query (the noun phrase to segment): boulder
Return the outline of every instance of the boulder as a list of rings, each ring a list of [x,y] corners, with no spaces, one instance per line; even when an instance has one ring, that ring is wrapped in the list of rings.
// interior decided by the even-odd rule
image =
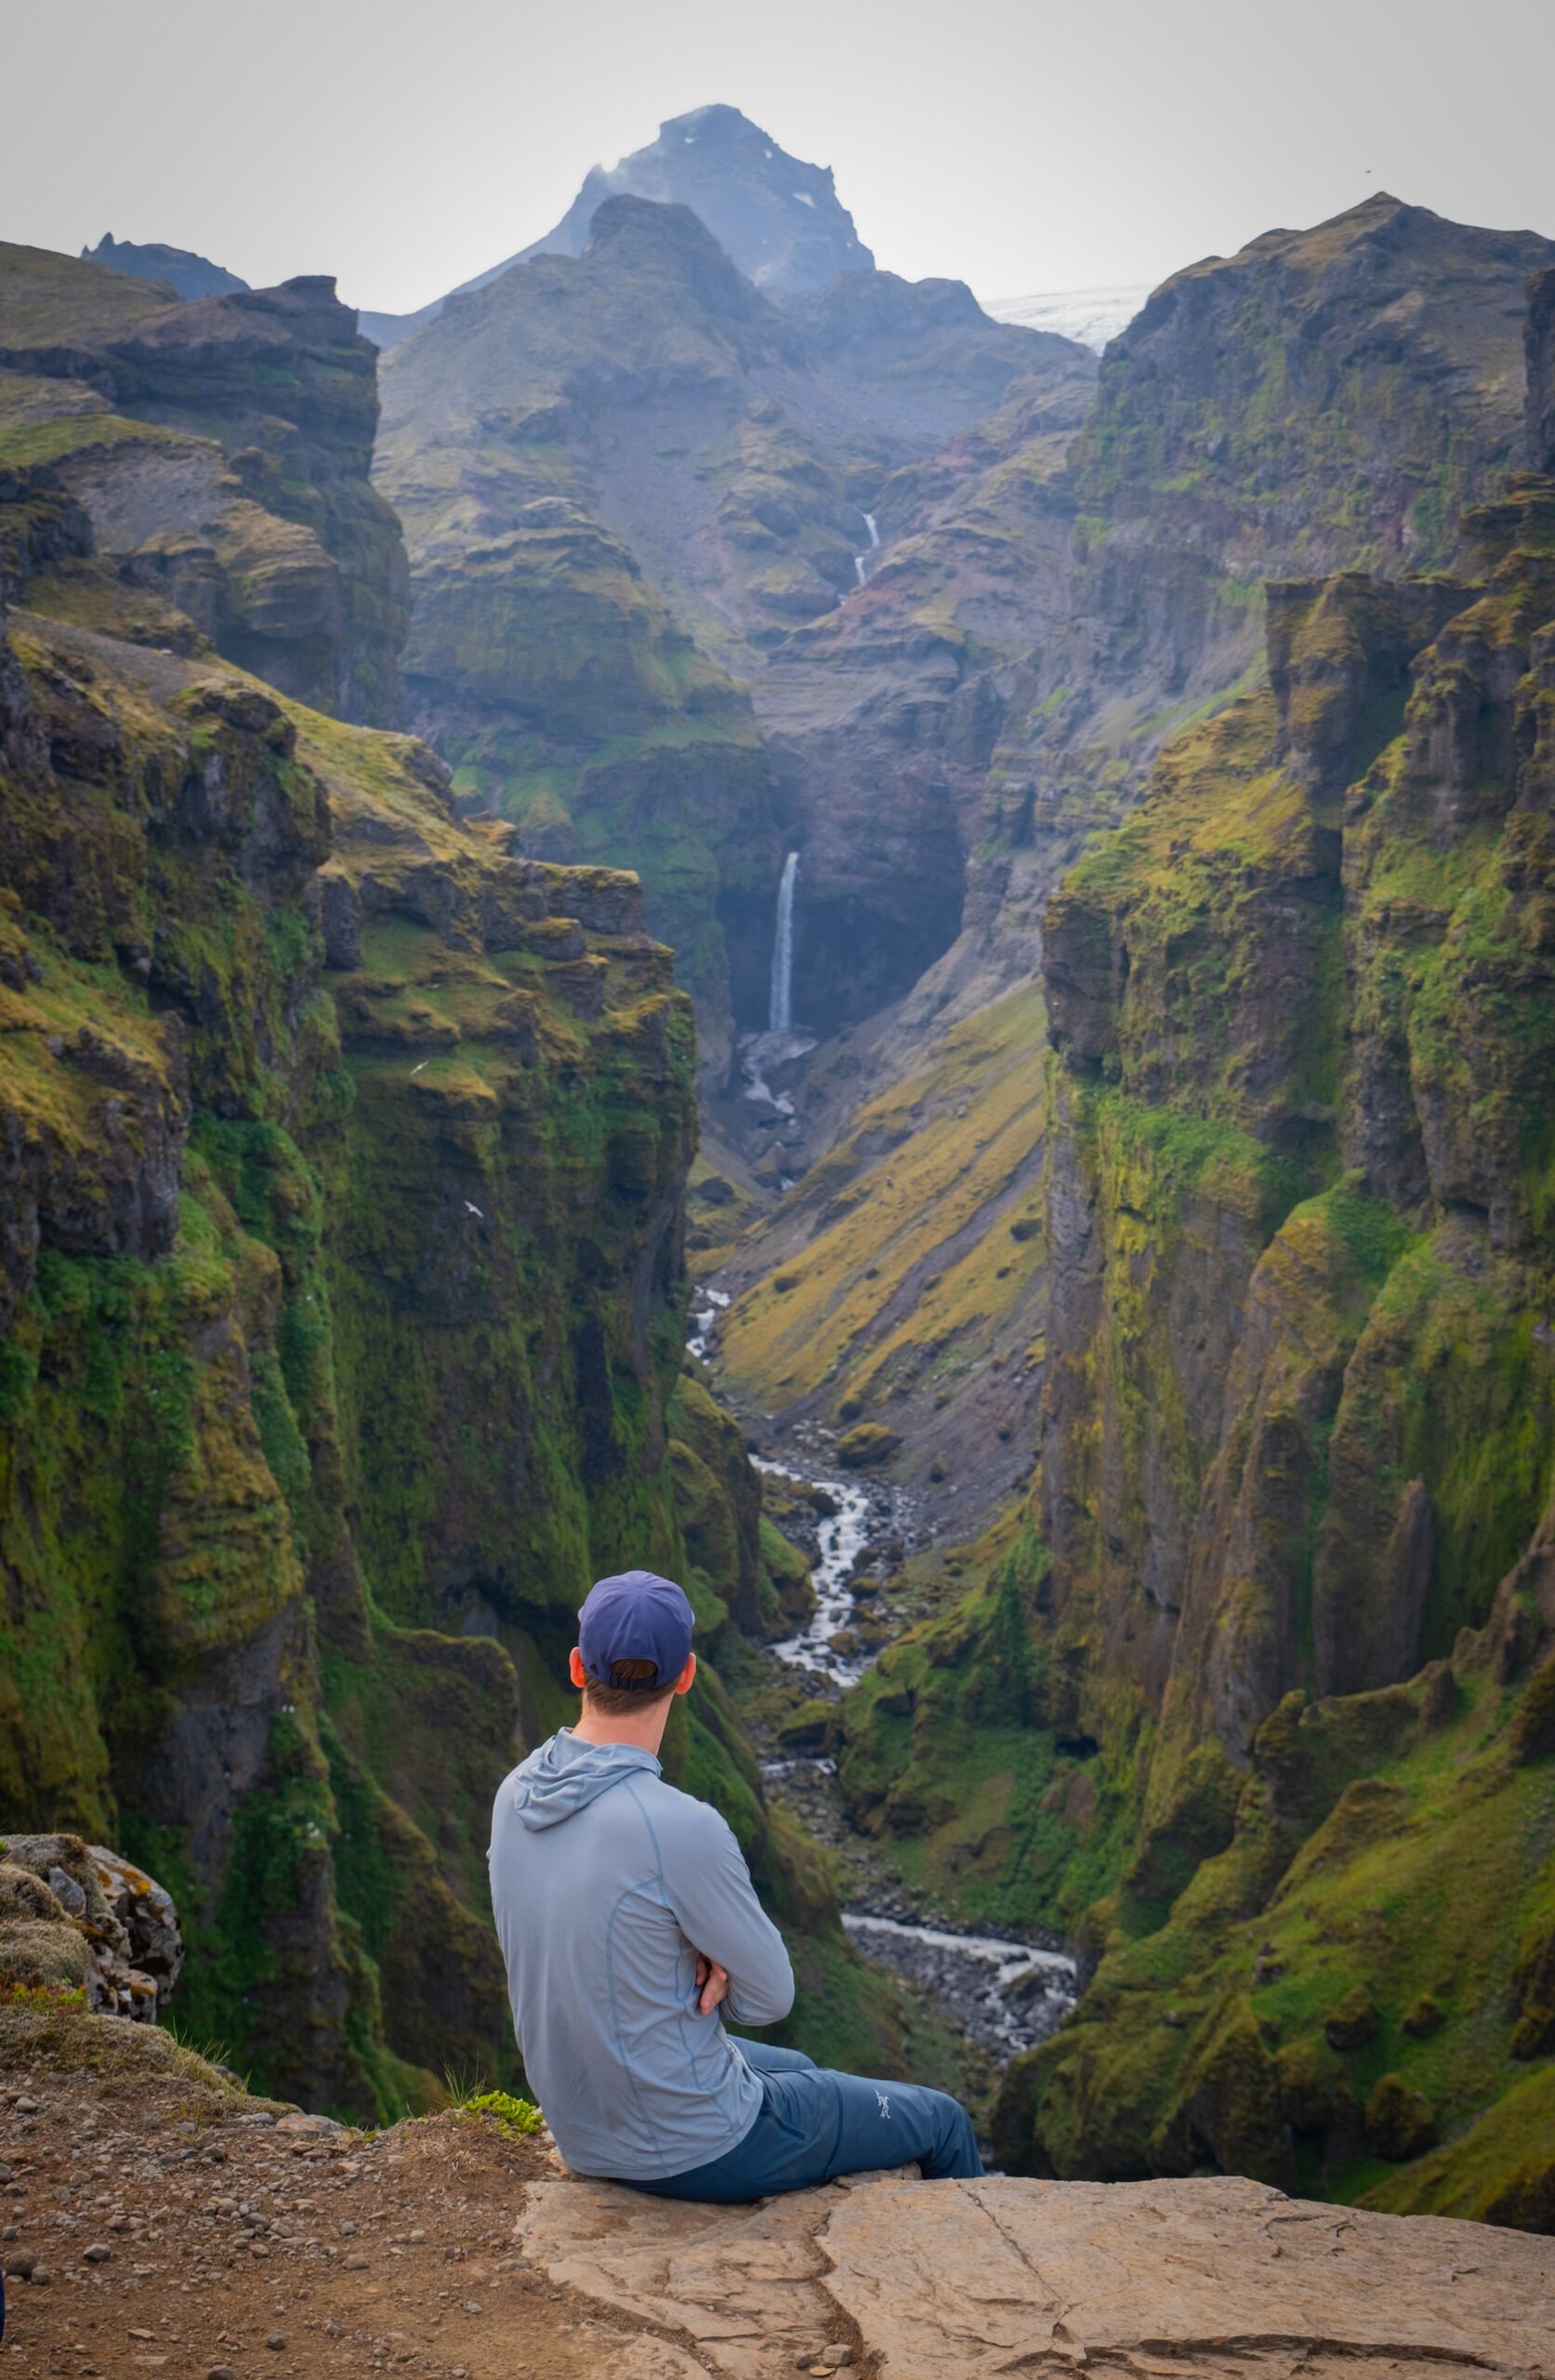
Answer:
[[[0,1836],[0,1979],[20,1984],[85,1987],[93,2011],[154,2023],[178,1978],[185,1951],[172,1896],[121,1855],[67,1833]]]

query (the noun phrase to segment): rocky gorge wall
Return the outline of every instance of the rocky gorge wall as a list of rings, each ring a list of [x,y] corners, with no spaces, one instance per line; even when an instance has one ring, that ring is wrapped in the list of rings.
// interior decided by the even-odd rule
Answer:
[[[1093,1979],[1073,2024],[1013,2071],[999,2117],[1004,2153],[1045,2171],[1119,2176],[1190,2171],[1197,2161],[1368,2201],[1550,2225],[1548,1968],[1555,1907],[1548,1515],[1552,1479],[1548,1089],[1555,1068],[1549,711],[1555,507],[1546,383],[1551,275],[1533,284],[1527,469],[1465,519],[1472,578],[1288,580],[1270,588],[1267,681],[1164,754],[1140,809],[1070,873],[1048,913],[1044,969],[1052,1042],[1045,1176],[1050,1281],[1037,1472],[1022,1535],[974,1597],[888,1655],[843,1716],[842,1786],[863,1824],[933,1844],[941,1874],[1013,1913],[1078,1923]]]
[[[220,657],[193,617],[146,589],[98,539],[111,503],[152,502],[123,440],[91,483],[97,515],[57,457],[16,462],[0,483],[0,541],[11,604],[0,647],[0,1827],[122,1842],[175,1891],[191,1948],[178,2020],[309,2103],[373,2114],[438,2098],[445,2071],[510,2068],[504,1982],[484,1902],[490,1793],[521,1748],[568,1713],[560,1684],[580,1591],[600,1571],[643,1560],[685,1575],[713,1654],[694,1711],[679,1711],[666,1763],[731,1815],[843,2055],[887,2055],[900,2012],[847,1951],[815,1852],[766,1806],[750,1743],[718,1679],[732,1616],[758,1635],[805,1606],[805,1567],[769,1527],[738,1436],[683,1368],[682,1192],[695,1138],[693,1025],[668,950],[647,936],[635,877],[518,857],[507,827],[459,820],[445,769],[424,746],[316,711]],[[45,426],[100,419],[70,377],[11,374],[0,388]]]
[[[959,930],[909,990],[778,1078],[795,1116],[770,1117],[771,1148],[726,1179],[759,1197],[789,1176],[798,1184],[741,1234],[692,1192],[695,1241],[723,1256],[718,1284],[735,1298],[721,1336],[731,1389],[784,1417],[876,1422],[903,1442],[893,1471],[914,1487],[955,1482],[955,1526],[969,1538],[994,1518],[1037,1445],[1048,1286],[1069,1248],[1007,1243],[1028,1182],[1046,1163],[1037,1020],[1024,1139],[1018,1142],[978,1060],[1040,977],[1046,905],[1092,834],[1129,814],[1163,747],[1267,681],[1265,645],[1294,631],[1265,586],[1358,570],[1386,580],[1468,564],[1461,509],[1498,487],[1522,432],[1527,271],[1552,257],[1546,240],[1477,231],[1382,196],[1311,231],[1273,233],[1170,278],[1107,351],[1089,407],[1075,426],[1030,381],[968,430],[891,475],[877,498],[884,547],[857,596],[775,648],[752,694],[780,778],[801,767],[811,784],[797,932],[797,982],[818,957],[807,920],[812,864],[843,876],[842,846],[872,834],[877,859],[909,878],[929,846],[918,813],[865,792],[890,780],[889,744],[949,788],[935,814],[959,853]],[[964,1164],[985,1175],[983,1246],[969,1255],[941,1145],[958,1063]],[[909,1182],[927,1192],[920,1227],[864,1249],[858,1221],[898,1205]],[[1293,1032],[1274,989],[1241,1030]],[[832,1292],[836,1330],[804,1332],[816,1300]],[[1317,1128],[1290,1121],[1280,1145],[1286,1156]],[[1198,1030],[1185,998],[1177,1030]]]

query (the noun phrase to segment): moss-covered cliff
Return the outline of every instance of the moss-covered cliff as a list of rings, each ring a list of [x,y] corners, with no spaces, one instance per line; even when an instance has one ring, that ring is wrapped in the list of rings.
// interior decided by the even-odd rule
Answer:
[[[266,2080],[313,2103],[370,2112],[438,2096],[444,2071],[511,2063],[502,1974],[484,1901],[490,1793],[518,1751],[570,1712],[560,1686],[579,1594],[600,1570],[647,1561],[687,1577],[712,1659],[693,1705],[677,1712],[667,1765],[726,1808],[796,1945],[811,2026],[841,2054],[889,2061],[902,2036],[897,1999],[848,1952],[819,1855],[766,1808],[753,1752],[718,1680],[718,1660],[804,1606],[808,1575],[766,1523],[738,1435],[683,1370],[682,1197],[694,1142],[692,1018],[630,875],[517,857],[509,826],[460,821],[444,768],[424,746],[313,710],[219,657],[191,615],[146,587],[102,539],[111,497],[152,536],[171,482],[124,476],[122,449],[163,436],[123,416],[100,479],[73,484],[59,453],[0,472],[0,1827],[65,1826],[132,1844],[178,1895],[191,1945],[178,2018]],[[50,436],[102,422],[101,399],[75,380],[8,375],[6,394]],[[245,396],[271,386],[261,353]]]
[[[1555,250],[1534,234],[1493,234],[1380,197],[1311,231],[1275,232],[1170,278],[1106,353],[1092,405],[1076,431],[1058,390],[1028,379],[974,426],[890,474],[876,501],[887,542],[856,600],[792,633],[752,688],[783,792],[808,784],[796,959],[803,1017],[836,1017],[835,969],[876,1000],[890,994],[853,932],[850,898],[893,909],[902,949],[942,954],[896,1003],[784,1080],[797,1119],[782,1127],[782,1171],[804,1180],[747,1232],[718,1283],[744,1293],[725,1334],[734,1382],[776,1408],[863,1395],[903,1441],[896,1470],[914,1480],[937,1467],[961,1485],[954,1524],[970,1533],[990,1520],[1009,1482],[986,1446],[994,1416],[1030,1466],[1032,1397],[1009,1395],[1015,1271],[996,1265],[975,1293],[980,1333],[943,1329],[929,1302],[903,1315],[904,1270],[887,1250],[858,1267],[837,1311],[850,1342],[823,1385],[811,1346],[797,1364],[776,1359],[847,1250],[826,1199],[866,1151],[876,1185],[942,1190],[945,1120],[927,1090],[942,1049],[982,1050],[1032,989],[1048,902],[1093,834],[1127,816],[1164,746],[1268,684],[1264,648],[1296,635],[1303,597],[1266,600],[1265,585],[1360,571],[1387,581],[1466,562],[1460,507],[1499,486],[1522,430],[1526,271]],[[1177,993],[1169,1038],[1133,1094],[1149,1106],[1161,1075],[1241,1034],[1243,1056],[1295,1110],[1332,1100],[1290,1045],[1309,1021],[1277,988],[1303,936],[1332,934],[1338,889],[1322,852],[1302,865],[1287,948],[1269,938],[1270,985],[1240,1018],[1221,1015],[1223,984],[1203,970]],[[1022,1142],[983,1100],[978,1062],[968,1064],[967,1142],[1006,1197],[1041,1166],[1044,1104],[1033,1086]],[[926,1406],[904,1369],[858,1360],[903,1326],[943,1369]],[[1376,669],[1401,682],[1398,644],[1425,641],[1437,616],[1420,592],[1380,640]],[[1214,843],[1217,748],[1189,742],[1169,765],[1201,778],[1202,843]],[[1253,783],[1270,728],[1243,713],[1223,764]],[[1067,1276],[1085,1252],[1050,1235],[1042,1271]],[[1314,1128],[1292,1117],[1272,1148],[1282,1162]],[[1177,866],[1166,846],[1153,865],[1164,879]],[[940,1236],[930,1194],[922,1236]],[[1322,841],[1332,822],[1292,827]]]
[[[1551,2223],[1546,1977],[1555,1890],[1548,1514],[1555,1481],[1548,1116],[1555,1036],[1549,650],[1555,634],[1555,480],[1523,474],[1465,524],[1475,579],[1288,581],[1271,588],[1267,684],[1166,751],[1141,809],[1071,873],[1048,914],[1048,1362],[1028,1532],[972,1599],[889,1655],[844,1719],[843,1786],[863,1822],[918,1841],[912,1857],[981,1909],[1078,1924],[1094,1977],[1075,2023],[1015,2071],[1001,2113],[1005,2153],[1061,2173],[1183,2172],[1201,2160],[1377,2201]],[[1533,459],[1549,469],[1538,346],[1550,277],[1535,285]]]

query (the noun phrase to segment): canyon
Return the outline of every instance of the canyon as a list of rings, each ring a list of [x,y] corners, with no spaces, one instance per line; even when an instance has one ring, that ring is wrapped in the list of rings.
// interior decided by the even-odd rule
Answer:
[[[558,231],[413,319],[357,321],[318,280],[264,292],[136,277],[200,258],[0,249],[0,1826],[112,1840],[175,1892],[191,1945],[178,2003],[271,2091],[375,2120],[440,2100],[452,2065],[518,2077],[483,1898],[485,1803],[504,1766],[566,1716],[560,1664],[586,1578],[637,1559],[685,1579],[712,1659],[669,1740],[668,1773],[725,1809],[797,1950],[796,2040],[879,2073],[980,2076],[999,2165],[1039,2181],[1272,2193],[1555,2229],[1555,1659],[1549,1214],[1555,555],[1555,242],[1459,225],[1387,196],[1175,274],[1103,352],[877,269],[832,184],[731,109],[708,109],[586,185]],[[874,1925],[1075,1963],[1075,2006],[975,2062],[919,1970],[863,1958]],[[970,2239],[999,2231],[1012,2181],[955,2216]],[[601,2203],[586,2289],[610,2300],[613,2216]]]

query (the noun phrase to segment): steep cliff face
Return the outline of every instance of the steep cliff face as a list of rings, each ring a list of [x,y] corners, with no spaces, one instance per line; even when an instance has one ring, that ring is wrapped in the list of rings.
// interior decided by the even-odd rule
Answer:
[[[1264,580],[1355,568],[1386,575],[1449,567],[1460,557],[1462,509],[1492,488],[1512,456],[1522,429],[1527,276],[1555,262],[1548,239],[1461,226],[1382,193],[1311,231],[1270,231],[1230,258],[1211,258],[1166,281],[1106,352],[1094,413],[1071,455],[1066,491],[1074,511],[1073,623],[1034,675],[1020,748],[1045,800],[1143,763],[1189,714],[1258,666]]]
[[[1166,752],[1137,815],[1070,874],[1048,916],[1045,972],[1053,1045],[1048,1133],[1048,1341],[1030,1531],[975,1598],[890,1656],[845,1722],[844,1788],[866,1825],[928,1835],[931,1861],[992,1904],[1078,1920],[1098,1973],[1074,2025],[1017,2073],[1005,2097],[1005,2149],[1065,2173],[1184,2172],[1198,2158],[1348,2195],[1548,2225],[1548,2037],[1541,1994],[1551,1918],[1548,1530],[1555,1379],[1549,1344],[1548,1087],[1555,1066],[1548,668],[1555,591],[1555,482],[1527,474],[1468,516],[1463,541],[1483,579],[1291,581],[1271,588],[1267,684]],[[1531,459],[1550,465],[1542,341],[1550,278],[1535,285]],[[968,1796],[957,1766],[993,1743],[997,1791]]]
[[[501,1975],[476,1909],[485,1798],[514,1742],[520,1705],[513,1665],[492,1641],[457,1638],[477,1593],[512,1618],[520,1575],[531,1620],[626,1535],[676,1550],[661,1408],[677,1369],[676,1220],[689,1132],[689,1022],[638,921],[630,879],[571,879],[507,857],[454,826],[429,755],[281,707],[253,681],[23,614],[12,615],[14,769],[7,773],[7,1242],[5,1809],[132,1836],[177,1879],[204,1947],[188,2004],[265,2070],[329,2103],[372,2105],[459,2049],[491,2058],[501,2037]]]
[[[187,650],[191,632],[296,698],[348,718],[389,726],[399,721],[398,657],[405,628],[405,562],[398,522],[367,479],[378,412],[373,353],[327,280],[298,280],[276,291],[227,293],[177,305],[158,284],[41,251],[0,247],[0,463],[47,469],[88,517],[97,567],[67,569],[74,614],[86,625],[124,618],[122,589],[139,591],[144,641]],[[56,610],[68,602],[63,587],[50,592]]]
[[[561,1686],[580,1590],[600,1571],[648,1561],[686,1578],[712,1659],[694,1709],[677,1712],[666,1765],[726,1809],[794,1941],[810,2015],[840,2054],[874,2063],[901,2050],[897,1999],[851,1959],[815,1851],[766,1809],[754,1753],[717,1677],[735,1621],[759,1634],[805,1609],[809,1577],[767,1523],[737,1435],[682,1370],[681,1197],[694,1141],[692,1012],[629,875],[520,858],[506,825],[460,822],[445,769],[424,746],[318,713],[219,659],[188,616],[119,571],[61,470],[36,459],[0,473],[0,568],[12,606],[0,644],[0,1826],[64,1826],[133,1844],[178,1892],[192,1951],[180,2013],[266,2079],[318,2104],[374,2112],[437,2098],[448,2066],[501,2070],[513,2056],[482,1871],[491,1792],[519,1750],[571,1712]],[[21,430],[99,422],[102,398],[75,381],[9,375]],[[239,330],[232,410],[271,387],[259,356],[244,396]],[[154,524],[158,482],[133,491]]]

